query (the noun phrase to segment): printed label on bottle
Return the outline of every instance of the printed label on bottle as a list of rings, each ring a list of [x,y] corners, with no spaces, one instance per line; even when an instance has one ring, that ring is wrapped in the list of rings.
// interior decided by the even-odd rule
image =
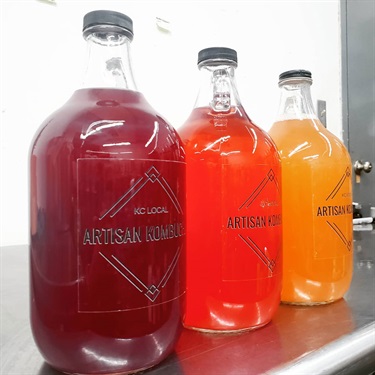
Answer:
[[[350,166],[345,166],[341,168],[336,165],[324,171],[327,176],[326,183],[315,190],[313,202],[314,202],[313,209],[314,221],[319,227],[319,231],[314,235],[330,246],[316,246],[315,254],[315,258],[332,258],[348,254],[352,249],[352,210],[351,171]],[[322,171],[313,170],[313,179],[317,181],[321,176]]]
[[[78,290],[79,311],[84,312],[124,311],[167,302],[179,297],[183,292],[184,265],[185,223],[185,195],[183,184],[186,164],[179,162],[154,160],[90,159],[79,159],[77,170],[78,198],[78,273],[79,277]]]
[[[281,260],[282,230],[280,173],[280,166],[271,166],[259,165],[248,171],[242,176],[238,176],[240,182],[238,191],[233,191],[233,195],[224,204],[223,225],[224,229],[223,238],[229,251],[223,252],[223,280],[244,280],[273,277],[277,273],[281,272],[281,265],[278,260]]]

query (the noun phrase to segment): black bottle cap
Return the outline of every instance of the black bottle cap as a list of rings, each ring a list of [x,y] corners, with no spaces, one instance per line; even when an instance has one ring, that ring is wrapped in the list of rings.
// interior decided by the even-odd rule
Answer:
[[[307,78],[311,79],[312,77],[312,75],[310,71],[299,69],[301,70],[292,70],[284,72],[279,75],[279,79],[280,81],[285,79],[292,78]]]
[[[119,32],[121,32],[125,35],[131,40],[133,39],[133,24],[132,19],[124,14],[115,11],[103,10],[98,10],[87,13],[84,17],[83,20],[83,36],[86,37],[89,33],[93,32],[92,28],[96,26],[108,25],[115,26],[119,27]]]
[[[198,61],[197,63],[198,65],[205,61],[209,60],[228,61],[232,61],[236,63],[236,65],[238,61],[237,58],[237,52],[234,50],[229,48],[223,47],[210,47],[199,51],[198,56]]]

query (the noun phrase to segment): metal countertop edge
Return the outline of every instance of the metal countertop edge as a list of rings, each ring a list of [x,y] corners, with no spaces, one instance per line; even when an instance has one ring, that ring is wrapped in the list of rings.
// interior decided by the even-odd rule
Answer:
[[[269,371],[265,374],[271,375],[288,374],[311,374],[318,375],[355,373],[353,371],[362,369],[367,366],[375,367],[375,322],[371,322],[357,330],[333,342],[326,345],[321,348],[295,360],[287,364]]]

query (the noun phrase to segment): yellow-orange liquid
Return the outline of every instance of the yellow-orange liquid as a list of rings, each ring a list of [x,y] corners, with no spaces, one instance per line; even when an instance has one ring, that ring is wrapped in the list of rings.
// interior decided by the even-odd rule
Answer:
[[[283,218],[283,285],[281,298],[283,302],[299,304],[310,304],[329,303],[342,297],[349,288],[352,276],[353,261],[352,252],[352,208],[351,165],[350,156],[341,141],[325,129],[318,120],[304,119],[302,120],[288,120],[276,122],[269,131],[279,150],[282,162],[282,196]]]

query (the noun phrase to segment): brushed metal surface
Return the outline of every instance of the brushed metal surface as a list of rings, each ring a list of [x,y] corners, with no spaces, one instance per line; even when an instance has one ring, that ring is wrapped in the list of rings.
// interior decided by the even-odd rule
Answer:
[[[369,374],[375,370],[375,269],[374,265],[375,245],[375,234],[374,225],[368,230],[354,230],[354,275],[351,287],[344,298],[332,304],[310,307],[299,307],[281,304],[272,322],[263,328],[245,333],[228,335],[206,334],[188,330],[184,330],[174,353],[156,367],[142,373],[146,375],[233,375],[270,374]],[[29,323],[28,258],[28,249],[26,245],[0,248],[1,264],[1,375],[56,375],[61,374],[45,363],[33,341]]]

